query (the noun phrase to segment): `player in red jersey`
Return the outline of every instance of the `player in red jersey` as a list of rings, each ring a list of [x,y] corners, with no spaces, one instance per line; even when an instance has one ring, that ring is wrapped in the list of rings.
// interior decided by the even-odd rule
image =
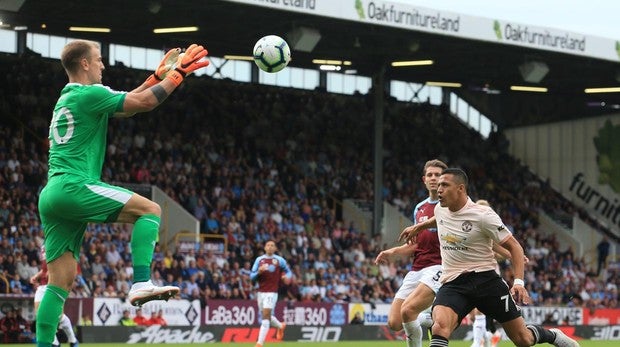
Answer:
[[[258,306],[262,316],[261,326],[256,347],[262,347],[270,326],[276,327],[277,331],[277,339],[281,340],[286,326],[285,323],[280,322],[272,313],[278,298],[278,290],[281,279],[288,282],[293,275],[285,259],[280,256],[275,254],[277,247],[273,240],[269,240],[264,245],[265,254],[258,257],[253,264],[250,275],[251,280],[258,283],[258,291],[257,296]]]
[[[375,261],[377,263],[393,261],[397,257],[414,257],[411,270],[405,277],[401,286],[396,294],[389,313],[388,326],[395,331],[405,330],[408,347],[420,347],[422,343],[422,326],[431,326],[431,322],[429,309],[440,286],[439,279],[442,273],[440,249],[436,229],[432,228],[419,233],[414,245],[406,244],[380,252]],[[435,159],[425,162],[422,179],[429,193],[428,198],[416,205],[412,217],[414,224],[422,223],[434,216],[434,209],[439,201],[437,193],[438,181],[442,171],[447,168],[446,164],[439,160]]]
[[[48,272],[46,260],[45,248],[42,244],[39,256],[41,265],[41,268],[39,272],[30,278],[30,283],[36,286],[36,289],[34,301],[34,305],[35,317],[38,310],[38,308],[47,288],[48,278]],[[63,313],[60,319],[59,328],[63,330],[67,337],[71,347],[78,347],[78,341],[75,335],[71,321],[66,314]],[[60,344],[57,337],[55,335],[53,346],[60,346]]]

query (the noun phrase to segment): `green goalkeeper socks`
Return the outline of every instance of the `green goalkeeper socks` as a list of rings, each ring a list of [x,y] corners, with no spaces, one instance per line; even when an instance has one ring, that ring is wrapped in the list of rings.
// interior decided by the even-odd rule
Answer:
[[[134,274],[133,282],[144,282],[149,280],[151,276],[150,269],[155,246],[159,233],[160,217],[150,214],[141,216],[135,223],[131,238],[131,246]]]
[[[38,309],[36,319],[36,331],[37,347],[51,347],[58,328],[65,301],[69,294],[68,292],[61,288],[50,284],[47,287],[44,295]]]

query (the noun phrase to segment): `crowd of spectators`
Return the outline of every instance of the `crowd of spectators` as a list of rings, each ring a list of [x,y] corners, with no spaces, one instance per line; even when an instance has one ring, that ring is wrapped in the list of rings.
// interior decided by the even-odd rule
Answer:
[[[22,317],[20,309],[10,309],[5,312],[5,316],[0,319],[0,341],[5,344],[18,342],[21,343],[32,343],[34,340],[34,334],[28,321]]]
[[[150,318],[146,317],[143,313],[141,308],[137,308],[136,312],[134,317],[131,317],[131,312],[127,309],[124,310],[121,317],[118,322],[118,325],[125,326],[151,326],[153,325],[166,326],[167,322],[163,316],[163,310],[152,311]]]
[[[280,254],[288,260],[295,276],[291,284],[280,288],[283,300],[307,301],[389,303],[408,269],[409,260],[378,266],[373,261],[377,253],[391,245],[379,235],[370,236],[342,220],[339,202],[344,198],[373,201],[372,135],[374,122],[371,101],[362,95],[347,96],[202,78],[189,78],[170,98],[174,99],[152,112],[127,119],[111,121],[103,180],[108,182],[156,185],[200,220],[201,232],[224,235],[229,248],[220,253],[198,249],[177,253],[157,247],[153,264],[153,282],[181,286],[181,298],[201,300],[204,305],[211,299],[246,299],[254,297],[253,284],[248,277],[253,259],[261,254],[265,240],[275,239]],[[605,269],[599,275],[570,249],[561,249],[557,240],[538,231],[537,210],[544,206],[571,206],[507,153],[501,133],[494,133],[486,140],[451,116],[446,108],[388,100],[385,121],[385,167],[383,197],[409,215],[413,205],[427,196],[420,179],[422,166],[427,159],[438,158],[465,169],[471,177],[470,196],[488,199],[523,246],[530,261],[526,269],[526,282],[536,305],[563,305],[617,308],[620,279],[617,270]],[[59,63],[31,56],[20,59],[7,55],[0,65],[0,109],[3,121],[0,125],[0,272],[7,282],[0,281],[0,293],[33,294],[29,279],[39,268],[38,250],[43,238],[37,210],[37,195],[46,182],[47,129],[55,97],[66,81]],[[132,270],[129,243],[132,230],[126,224],[88,225],[80,259],[81,273],[71,294],[75,297],[123,297],[131,286]],[[146,77],[146,73],[112,66],[104,72],[104,83],[119,90],[130,90]],[[504,278],[513,279],[509,267],[502,264]]]

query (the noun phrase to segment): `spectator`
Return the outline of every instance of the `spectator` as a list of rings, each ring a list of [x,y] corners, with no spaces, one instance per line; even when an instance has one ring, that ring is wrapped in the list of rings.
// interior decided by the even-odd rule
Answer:
[[[145,326],[149,325],[148,322],[149,320],[145,317],[143,316],[142,309],[138,308],[137,310],[136,308],[136,314],[134,318],[133,317],[133,322],[137,325],[141,326]]]
[[[107,286],[106,287],[102,294],[103,294],[104,297],[117,297],[117,292],[116,288],[112,285],[111,284]]]
[[[38,267],[36,261],[33,261],[33,265],[29,264],[27,254],[19,254],[17,257],[16,271],[19,276],[20,281],[24,284],[27,284],[30,278],[35,275],[38,271]]]
[[[128,309],[124,309],[123,314],[118,323],[119,325],[124,326],[134,326],[138,325],[135,319],[131,317],[130,312]],[[141,310],[139,309],[138,309],[137,312]]]
[[[603,238],[599,243],[597,246],[598,257],[597,266],[597,273],[596,271],[597,276],[599,276],[601,272],[601,271],[606,265],[607,259],[609,254],[610,244],[608,239],[607,236],[603,236]]]
[[[155,325],[166,326],[167,324],[166,320],[163,317],[163,310],[158,310],[160,311],[153,311],[151,317],[148,321],[148,325]]]
[[[115,244],[111,244],[109,248],[106,253],[106,261],[109,267],[114,267],[122,258],[120,254],[117,249]]]
[[[31,329],[31,325],[21,314],[21,310],[15,307],[14,311],[19,330],[18,341],[20,343],[32,343],[36,341],[35,335]]]
[[[361,313],[359,311],[355,313],[353,318],[350,322],[350,324],[355,325],[362,325],[364,324],[364,320]]]
[[[19,342],[18,337],[20,333],[20,329],[19,322],[16,316],[16,312],[13,310],[9,310],[6,314],[0,321],[0,330],[3,334],[3,343],[7,344],[10,343],[15,343]]]
[[[553,325],[553,326],[558,324],[557,320],[554,319],[553,314],[554,313],[548,313],[545,317],[543,321],[542,322],[543,325]]]
[[[99,275],[106,272],[106,264],[103,263],[100,255],[98,254],[94,256],[94,261],[91,265],[91,270],[93,274],[98,275]]]
[[[90,316],[91,315],[85,314],[87,315],[84,315],[79,319],[78,324],[80,326],[92,326],[93,324],[92,320]],[[120,325],[120,320],[119,323]]]

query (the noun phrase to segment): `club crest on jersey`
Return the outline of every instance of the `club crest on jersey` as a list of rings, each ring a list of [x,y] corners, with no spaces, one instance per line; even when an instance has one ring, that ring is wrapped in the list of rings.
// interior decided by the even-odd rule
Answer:
[[[271,260],[272,264],[275,265],[277,264],[277,260],[275,258]]]
[[[465,221],[464,223],[463,221],[461,228],[463,232],[470,232],[472,230],[473,226],[471,222],[469,221]]]

